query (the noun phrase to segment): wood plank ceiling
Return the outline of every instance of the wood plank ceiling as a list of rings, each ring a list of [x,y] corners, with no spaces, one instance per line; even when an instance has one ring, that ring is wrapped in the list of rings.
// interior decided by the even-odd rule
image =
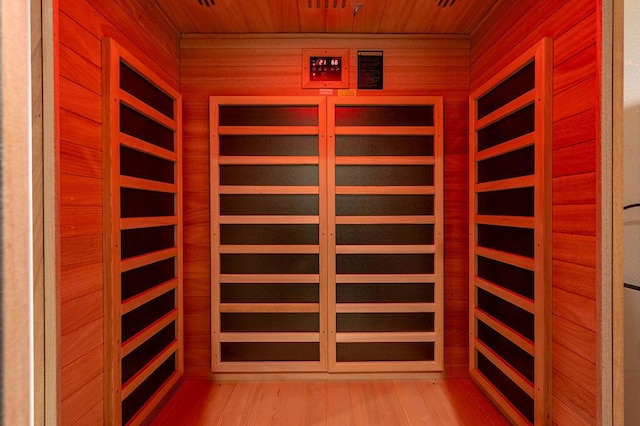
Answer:
[[[147,0],[151,3],[155,1],[181,33],[343,33],[366,34],[469,34],[496,3],[501,0]]]

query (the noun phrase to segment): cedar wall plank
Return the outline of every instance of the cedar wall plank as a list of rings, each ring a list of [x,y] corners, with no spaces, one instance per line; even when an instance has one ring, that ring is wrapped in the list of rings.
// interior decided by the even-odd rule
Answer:
[[[596,236],[596,212],[594,203],[584,205],[557,205],[553,207],[553,215],[552,224],[554,232],[562,233],[588,235]],[[576,216],[581,218],[581,220],[575,220]]]
[[[597,424],[591,419],[595,416],[597,407],[595,394],[592,392],[596,385],[596,364],[591,363],[559,345],[554,343],[552,350],[554,354],[553,360],[554,364],[552,382],[553,391],[554,397],[556,397],[564,403],[575,410],[577,414],[589,420],[593,424]],[[588,387],[591,385],[595,386],[592,388]],[[554,366],[558,363],[558,367]]]
[[[62,272],[60,290],[60,294],[61,304],[88,294],[102,289],[102,276],[103,272],[101,264],[91,264],[74,268],[67,268]]]
[[[596,145],[593,140],[564,148],[560,148],[553,151],[553,155],[552,164],[554,177],[579,175],[585,173],[595,172],[596,156]]]
[[[88,324],[84,327],[79,328],[61,337],[61,347],[60,364],[63,368],[85,355],[96,347],[103,344],[103,337],[102,333],[103,323],[102,317]],[[87,381],[93,377],[86,377]],[[79,374],[83,373],[79,371],[75,371]]]
[[[85,355],[74,362],[66,366],[62,369],[61,380],[62,378],[61,389],[61,397],[63,400],[78,391],[86,382],[86,377],[95,377],[99,375],[103,372],[103,353],[104,349],[103,345],[99,345]]]
[[[105,401],[101,400],[78,420],[74,425],[95,425],[103,423],[104,413],[104,402]]]
[[[561,288],[572,293],[579,294],[592,300],[596,300],[596,285],[595,268],[557,260],[554,260],[552,267],[553,280],[555,288]]]
[[[60,155],[60,168],[61,174],[70,175],[67,180],[74,179],[70,176],[78,176],[98,179],[102,183],[102,151],[91,149],[61,140],[59,149]],[[62,188],[61,196],[67,198],[73,197],[73,195],[68,195],[64,192],[67,188]]]
[[[63,195],[65,197],[60,199],[60,204],[68,206],[98,206],[102,205],[102,180],[97,178],[77,176],[62,174],[60,177],[60,185],[68,189]]]
[[[99,123],[101,122],[102,108],[102,101],[101,96],[70,80],[61,75],[59,79],[60,87],[60,94],[61,98],[60,102],[61,108],[70,111]]]
[[[558,315],[554,315],[552,321],[553,329],[552,333],[554,341],[559,343],[586,359],[595,364],[597,360],[597,349],[596,332],[588,329],[577,324]]]
[[[597,49],[600,35],[596,11],[599,3],[591,0],[570,0],[566,2],[525,0],[518,2],[503,2],[493,9],[471,35],[471,86],[473,90],[544,36],[551,36],[554,40],[553,165],[552,194],[554,216],[552,245],[553,263],[552,273],[553,297],[553,380],[552,403],[553,422],[557,424],[597,424],[598,367],[596,363],[599,320],[596,299],[598,293],[597,230],[600,208],[598,166],[600,104],[599,99],[600,53]]]
[[[102,206],[72,206],[62,205],[59,212],[60,228],[60,234],[62,238],[87,235],[100,235],[102,231]]]
[[[77,53],[78,55],[97,66],[101,65],[101,42],[99,37],[90,33],[71,17],[62,11],[59,18],[59,24],[60,32],[59,41],[61,46],[65,46]],[[72,11],[76,10],[74,7]]]
[[[580,417],[577,413],[555,397],[552,398],[553,425],[561,426],[565,425],[580,426],[588,426],[589,424],[584,418]]]
[[[102,235],[89,235],[84,236],[64,238],[60,239],[61,253],[61,267],[63,272],[70,268],[102,262]]]
[[[563,205],[574,204],[595,204],[597,191],[596,182],[596,172],[591,172],[584,174],[554,178],[552,182],[553,190],[553,205],[565,204]]]
[[[586,79],[595,75],[596,71],[592,65],[597,59],[597,51],[596,44],[592,43],[556,67],[554,71],[554,83],[553,88],[554,92],[559,92],[567,89]]]
[[[101,125],[80,115],[61,109],[60,112],[60,136],[61,140],[70,142],[97,150],[102,150],[101,129]]]
[[[102,131],[102,37],[111,35],[174,87],[178,87],[178,57],[179,35],[157,9],[149,9],[145,0],[119,0],[115,2],[97,2],[85,0],[61,0],[57,3],[59,20],[58,33],[59,51],[57,80],[59,84],[59,174],[60,230],[58,235],[61,251],[61,279],[59,284],[61,304],[61,385],[62,407],[61,416],[63,424],[104,424],[103,413],[103,268]]]
[[[185,377],[207,377],[211,362],[210,339],[210,265],[208,254],[210,246],[209,229],[209,137],[208,96],[213,95],[318,95],[318,90],[301,89],[301,48],[345,48],[350,50],[349,87],[357,89],[357,50],[384,50],[384,91],[358,91],[358,96],[395,95],[435,95],[444,97],[445,192],[445,282],[445,371],[451,375],[465,374],[468,367],[468,192],[468,146],[469,40],[461,37],[399,36],[284,36],[223,36],[187,35],[181,39],[181,90],[183,94],[185,194],[184,198],[185,240]],[[248,59],[258,54],[265,59],[257,73]]]
[[[556,122],[553,129],[553,135],[554,147],[557,149],[588,141],[592,138],[596,131],[596,111],[594,107],[583,112],[571,116]]]
[[[97,94],[101,94],[102,84],[102,77],[100,68],[71,49],[61,44],[60,49],[60,74],[68,78],[78,84]]]
[[[519,53],[524,51],[545,36],[554,37],[554,50],[572,49],[573,54],[577,53],[573,45],[562,46],[571,41],[561,36],[578,25],[589,25],[592,33],[596,23],[595,19],[596,3],[592,0],[574,0],[559,2],[547,0],[539,1],[528,0],[514,3],[507,2],[494,8],[482,24],[477,27],[472,34],[471,43],[472,91],[497,71],[503,68]],[[509,51],[511,55],[506,54],[496,55],[486,54],[488,50],[494,49],[498,46],[504,46],[503,54]],[[516,21],[518,26],[516,32],[512,25]],[[504,16],[498,19],[500,12],[505,12]],[[554,56],[554,64],[559,65]],[[592,15],[591,19],[584,19]]]
[[[82,296],[61,304],[61,315],[60,324],[62,336],[68,334],[81,327],[85,326],[89,323],[102,317],[103,312],[103,298],[102,291],[100,290]]]
[[[62,401],[62,405],[61,424],[66,425],[71,425],[77,422],[89,412],[94,407],[102,401],[103,387],[104,386],[103,375],[99,374],[90,380],[79,390]]]
[[[553,300],[553,309],[554,315],[565,319],[572,322],[578,326],[582,326],[587,331],[591,331],[595,332],[597,328],[596,317],[596,304],[594,300],[588,298],[578,294],[568,292],[558,288],[554,288],[552,296]]]
[[[149,32],[121,6],[112,2],[102,2],[91,0],[60,0],[60,10],[85,30],[79,35],[100,41],[104,36],[112,37],[122,46],[139,59],[142,60],[164,79],[175,88],[178,88],[178,58],[167,51],[160,43],[159,38],[165,38],[158,32]],[[174,37],[176,41],[172,44],[177,43],[178,33],[169,28],[164,30]],[[101,65],[101,48],[97,52],[96,65]],[[61,37],[60,42],[65,44],[65,38]]]

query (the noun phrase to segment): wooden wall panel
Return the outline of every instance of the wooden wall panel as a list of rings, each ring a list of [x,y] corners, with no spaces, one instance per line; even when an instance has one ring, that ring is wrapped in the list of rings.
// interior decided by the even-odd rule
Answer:
[[[600,58],[598,50],[600,29],[596,12],[599,2],[588,0],[570,0],[565,2],[524,0],[520,2],[503,2],[490,13],[471,36],[471,88],[477,88],[494,73],[545,36],[554,38],[554,71],[553,178],[552,199],[554,214],[552,250],[553,254],[553,346],[553,423],[558,424],[597,424],[598,368],[596,362],[599,318],[597,310],[598,254],[597,234],[600,206],[598,169],[600,104],[599,100]]]
[[[318,95],[318,89],[301,89],[302,48],[350,49],[349,87],[357,90],[357,50],[384,50],[384,91],[358,91],[358,96],[393,95],[435,95],[444,97],[445,195],[445,372],[449,375],[466,375],[468,367],[467,311],[468,307],[467,275],[468,265],[468,197],[467,152],[469,73],[469,40],[463,37],[401,36],[363,36],[275,35],[271,36],[187,35],[181,39],[180,60],[180,79],[184,110],[185,244],[185,377],[209,377],[211,358],[209,317],[210,307],[210,263],[202,257],[202,250],[209,250],[209,148],[208,95]]]
[[[103,300],[102,235],[103,229],[102,206],[102,65],[101,40],[103,36],[112,36],[130,49],[174,86],[178,88],[178,33],[158,11],[141,0],[120,0],[108,2],[85,0],[59,0],[58,5],[59,25],[56,30],[58,34],[57,81],[59,85],[59,138],[57,144],[60,160],[57,180],[60,224],[58,234],[61,250],[60,308],[61,394],[62,398],[61,419],[63,424],[71,424],[76,421],[85,424],[105,423],[103,410]]]

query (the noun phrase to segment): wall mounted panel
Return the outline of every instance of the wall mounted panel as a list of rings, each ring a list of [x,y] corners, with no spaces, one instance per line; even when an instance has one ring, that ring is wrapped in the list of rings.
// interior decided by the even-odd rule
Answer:
[[[550,349],[551,205],[550,200],[551,58],[552,41],[544,39],[471,94],[470,101],[470,266],[470,366],[472,376],[515,424],[547,424],[549,420],[550,376]]]
[[[142,424],[175,385],[183,373],[182,304],[182,205],[181,96],[138,60],[109,38],[104,39],[105,65],[104,170],[109,185],[105,185],[104,203],[105,213],[105,317],[105,354],[108,380],[105,387],[108,396],[106,409],[115,424]]]

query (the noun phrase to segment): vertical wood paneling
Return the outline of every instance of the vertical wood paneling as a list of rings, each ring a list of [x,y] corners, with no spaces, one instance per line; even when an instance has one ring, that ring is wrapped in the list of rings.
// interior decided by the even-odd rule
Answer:
[[[301,89],[301,61],[303,48],[337,48],[350,50],[350,63],[357,64],[357,50],[384,50],[385,81],[383,91],[358,91],[358,96],[393,95],[435,95],[444,97],[445,197],[445,248],[450,246],[445,255],[445,373],[451,375],[466,374],[468,341],[466,337],[468,244],[467,215],[467,147],[469,72],[468,39],[459,37],[399,36],[359,36],[343,37],[321,36],[206,36],[183,36],[180,53],[180,80],[184,106],[185,234],[185,297],[201,299],[201,304],[191,300],[185,310],[185,375],[193,377],[207,375],[210,370],[210,328],[202,321],[210,314],[210,263],[199,256],[200,250],[209,248],[209,236],[204,234],[209,222],[209,129],[207,104],[209,95],[317,95],[319,90]],[[357,89],[356,67],[352,67],[349,79],[350,88]],[[263,60],[258,71],[253,60],[246,60],[258,54]]]
[[[554,72],[553,179],[552,184],[554,216],[553,243],[553,348],[553,423],[558,424],[596,424],[598,386],[597,381],[597,340],[599,335],[597,306],[598,246],[596,238],[600,210],[598,165],[600,105],[599,96],[600,55],[598,51],[600,32],[596,11],[599,2],[587,0],[570,0],[565,2],[528,0],[519,2],[503,2],[493,10],[471,36],[471,87],[478,87],[498,69],[535,43],[543,36],[554,37]],[[581,365],[588,371],[578,372],[576,365]]]
[[[102,110],[102,73],[101,38],[106,35],[113,35],[155,67],[156,71],[177,87],[178,73],[178,33],[158,11],[149,10],[144,0],[120,0],[116,2],[103,2],[62,0],[57,2],[59,54],[56,78],[60,88],[59,99],[59,140],[57,145],[60,158],[58,181],[60,208],[60,228],[58,236],[61,249],[60,313],[61,323],[61,423],[97,424],[104,422],[103,391],[103,344],[102,213],[102,138],[101,134]]]

